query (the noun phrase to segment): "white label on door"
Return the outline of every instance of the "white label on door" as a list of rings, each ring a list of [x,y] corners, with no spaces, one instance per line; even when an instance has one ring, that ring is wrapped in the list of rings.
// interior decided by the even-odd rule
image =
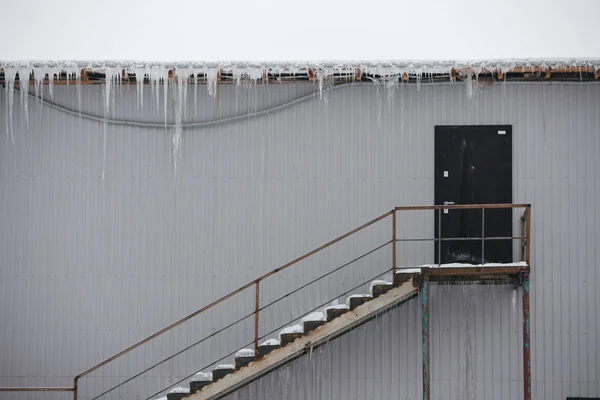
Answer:
[[[499,130],[498,133],[500,135],[505,135],[506,133],[506,131],[504,130]]]
[[[447,209],[442,210],[444,211],[444,214],[448,214],[448,211],[450,210]]]
[[[449,175],[448,171],[444,171],[443,176],[444,174],[444,176],[446,179]]]

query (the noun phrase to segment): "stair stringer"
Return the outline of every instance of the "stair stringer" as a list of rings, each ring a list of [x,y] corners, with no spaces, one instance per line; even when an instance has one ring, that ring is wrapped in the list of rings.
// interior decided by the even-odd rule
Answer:
[[[398,306],[418,295],[418,288],[414,286],[413,277],[401,285],[390,290],[384,294],[359,306],[343,315],[299,338],[286,346],[276,350],[236,372],[216,381],[194,394],[185,397],[190,400],[216,400],[234,392],[275,370],[301,357],[313,349],[326,344],[332,340],[343,335],[373,319],[377,316]]]

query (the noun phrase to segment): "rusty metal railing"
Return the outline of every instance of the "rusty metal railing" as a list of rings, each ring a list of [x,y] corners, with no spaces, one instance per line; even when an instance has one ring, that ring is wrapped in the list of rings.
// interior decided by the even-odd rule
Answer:
[[[254,312],[243,317],[254,316],[254,346],[256,351],[258,347],[259,335],[260,294],[261,296],[260,283],[264,280],[337,243],[389,217],[391,218],[391,239],[377,248],[379,249],[391,243],[392,247],[392,266],[387,271],[392,273],[392,276],[395,280],[397,269],[397,254],[396,243],[403,240],[436,241],[440,247],[443,240],[482,240],[482,253],[484,253],[485,240],[522,240],[521,258],[530,266],[531,222],[531,204],[474,204],[472,205],[446,205],[397,207],[381,215],[358,227],[347,232],[324,244],[265,274],[184,317],[162,329],[152,334],[82,372],[74,377],[72,387],[0,387],[0,392],[27,392],[38,391],[73,392],[74,400],[78,399],[78,386],[80,379],[171,330],[176,327],[240,293],[254,286],[255,294]],[[477,238],[441,238],[441,210],[473,210],[482,209],[482,236]],[[439,216],[438,225],[438,237],[421,239],[397,239],[397,213],[408,211],[426,211],[428,210],[438,211]],[[521,236],[499,237],[484,237],[484,214],[486,209],[521,209],[525,209],[521,217]],[[184,351],[240,321],[240,319],[175,354],[180,354]],[[116,388],[114,387],[94,398],[100,397]],[[134,379],[131,378],[115,387]],[[349,264],[345,264],[334,271],[344,267]],[[317,280],[331,273],[320,276]],[[173,355],[161,362],[171,359]],[[437,253],[441,258],[441,250]],[[307,284],[294,291],[302,289]]]

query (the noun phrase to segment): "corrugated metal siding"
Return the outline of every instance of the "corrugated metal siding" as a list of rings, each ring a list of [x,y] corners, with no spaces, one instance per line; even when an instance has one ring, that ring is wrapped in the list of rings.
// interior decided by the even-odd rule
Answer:
[[[0,140],[0,385],[70,385],[72,376],[115,352],[269,270],[398,205],[433,204],[433,126],[439,124],[513,124],[514,201],[533,203],[532,346],[533,386],[535,399],[564,399],[567,395],[600,396],[599,283],[596,260],[600,229],[600,161],[600,86],[593,84],[501,84],[483,89],[469,100],[462,85],[398,87],[393,94],[370,85],[344,87],[256,118],[252,113],[305,96],[319,89],[309,84],[221,87],[218,106],[199,86],[195,112],[193,86],[188,89],[187,121],[207,121],[248,113],[247,119],[229,124],[185,130],[175,179],[171,154],[171,130],[108,125],[103,158],[103,124],[75,117],[30,101],[28,130],[15,92],[14,143],[8,137]],[[512,314],[511,289],[500,288],[475,290],[469,298],[477,307],[469,308],[459,289],[439,288],[432,309],[432,388],[434,398],[488,398],[520,398],[521,375],[519,308]],[[87,382],[91,394],[109,385],[103,374],[124,377],[252,310],[253,290],[238,296],[235,307],[224,307],[162,339]],[[388,240],[389,226],[380,226],[266,283],[264,294],[280,295],[324,271]],[[340,292],[342,286],[390,265],[389,248],[358,265],[350,277],[341,275],[311,288],[265,314],[264,332]],[[174,380],[185,368],[199,368],[197,360],[211,360],[250,341],[252,321],[247,321],[222,336],[145,378],[145,385],[153,388]],[[120,87],[111,105],[110,118],[164,122],[162,90],[158,110],[151,89],[145,87],[143,108],[138,104],[135,87]],[[326,359],[339,364],[347,356],[362,360],[366,350],[357,350],[353,332],[312,359],[290,367],[294,374]],[[394,362],[376,345],[364,364],[355,360],[334,379],[339,390],[364,367],[373,371]],[[433,232],[430,215],[399,218],[399,235],[432,236]],[[423,244],[399,247],[402,266],[431,262],[432,246]],[[103,116],[103,87],[82,87],[82,112]],[[364,329],[381,329],[389,342],[396,340],[393,327],[407,310],[401,309]],[[54,102],[78,110],[76,87],[54,87]],[[476,365],[465,363],[466,334],[472,330]],[[420,379],[420,363],[407,363],[405,377]],[[0,95],[1,127],[5,126],[5,97]],[[416,384],[403,398],[413,398],[421,386]],[[476,378],[473,388],[467,377],[467,364]],[[333,390],[328,398],[345,398],[342,392]],[[377,378],[365,378],[374,389]],[[502,301],[489,302],[492,293]],[[419,331],[413,339],[418,349]]]

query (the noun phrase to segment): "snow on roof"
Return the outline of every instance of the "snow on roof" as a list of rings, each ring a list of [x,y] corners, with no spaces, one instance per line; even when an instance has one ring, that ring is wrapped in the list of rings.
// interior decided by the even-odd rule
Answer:
[[[10,60],[0,61],[0,68],[30,67],[35,68],[81,69],[83,68],[95,70],[108,68],[127,69],[143,69],[147,72],[153,68],[177,68],[184,69],[188,68],[204,71],[217,68],[226,71],[243,71],[260,78],[263,70],[278,71],[298,71],[310,68],[318,70],[331,70],[353,68],[359,68],[366,71],[377,72],[377,75],[399,74],[401,72],[426,73],[434,73],[451,69],[461,69],[470,68],[474,70],[494,70],[499,69],[506,71],[516,67],[552,69],[557,69],[571,67],[593,67],[600,70],[600,58],[517,58],[513,59],[445,60],[354,60],[336,61],[332,60],[314,61],[279,61],[259,62],[237,61],[210,62],[192,61],[175,61],[169,62],[122,60],[44,60],[30,61]]]
[[[78,83],[82,77],[82,70],[86,71],[85,75],[104,74],[88,81],[100,83],[106,80],[120,82],[134,76],[136,82],[143,82],[145,78],[151,83],[167,82],[170,77],[190,77],[199,78],[208,85],[209,92],[213,92],[218,81],[225,76],[239,84],[243,79],[255,82],[259,80],[280,79],[284,75],[292,79],[301,76],[318,81],[321,88],[324,80],[334,77],[350,78],[364,76],[372,80],[378,80],[395,77],[401,77],[405,80],[409,80],[409,75],[417,78],[434,75],[450,75],[454,81],[456,74],[473,74],[492,73],[498,76],[507,72],[563,71],[592,73],[597,79],[600,68],[600,58],[554,58],[552,59],[503,59],[458,61],[454,60],[443,60],[339,61],[255,62],[236,61],[222,62],[151,62],[126,60],[118,61],[66,61],[62,60],[46,61],[0,61],[0,69],[3,70],[4,82],[13,83],[18,72],[19,77],[32,73],[36,83],[44,82],[48,75],[48,83],[52,86],[55,74],[60,80],[61,72],[66,74],[65,80],[71,75]]]

